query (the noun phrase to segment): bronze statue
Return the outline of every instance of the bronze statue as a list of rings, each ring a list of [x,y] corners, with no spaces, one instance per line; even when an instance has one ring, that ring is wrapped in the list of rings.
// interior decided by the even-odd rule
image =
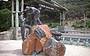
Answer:
[[[43,24],[42,23],[39,18],[40,16],[40,10],[34,7],[28,7],[27,5],[25,12],[26,12],[26,19],[32,18],[30,19],[32,20],[28,22],[30,23],[30,24],[26,23],[31,27],[28,29],[32,30],[28,32],[30,32],[26,37],[26,39],[23,35],[24,38],[22,46],[22,50],[23,54],[30,55],[34,55],[32,54],[37,55],[37,53],[43,52],[46,54],[44,55],[53,56],[64,56],[65,52],[65,47],[61,42],[56,40],[54,36],[53,38],[53,34],[55,36],[61,36],[61,33],[56,32],[49,30],[51,29],[47,26],[49,25]],[[31,25],[31,23],[30,22],[33,22],[35,24]],[[27,17],[27,16],[31,15],[31,17]],[[24,23],[24,27],[27,27],[25,25]],[[23,32],[24,34],[24,31]]]

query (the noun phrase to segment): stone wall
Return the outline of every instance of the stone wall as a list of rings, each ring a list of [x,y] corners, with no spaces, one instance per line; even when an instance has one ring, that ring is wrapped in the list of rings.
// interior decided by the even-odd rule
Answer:
[[[21,31],[19,26],[18,30],[18,34],[17,32],[18,36],[19,37],[15,37],[15,31],[16,31],[14,27],[13,29],[11,28],[10,30],[2,32],[0,32],[0,40],[18,40],[22,39],[21,36]]]
[[[9,29],[9,31],[0,32],[0,40],[10,40],[12,37],[12,33]]]

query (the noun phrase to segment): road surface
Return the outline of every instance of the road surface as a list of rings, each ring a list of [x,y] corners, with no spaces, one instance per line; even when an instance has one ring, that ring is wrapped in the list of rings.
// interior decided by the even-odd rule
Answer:
[[[0,56],[31,56],[29,55],[23,55],[22,53],[22,49],[21,51],[22,47],[22,41],[20,40],[1,40],[0,43]],[[65,45],[66,47],[66,51],[65,56],[90,56],[90,48],[89,47],[87,48],[88,47],[79,46],[69,45]],[[45,56],[43,55],[36,55],[39,56]]]

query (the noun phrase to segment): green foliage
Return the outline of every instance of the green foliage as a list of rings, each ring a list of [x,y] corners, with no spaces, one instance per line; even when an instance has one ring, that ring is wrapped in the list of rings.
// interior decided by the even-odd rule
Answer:
[[[86,25],[89,29],[90,27],[90,21],[89,19],[86,23]]]
[[[11,0],[7,1],[9,2],[0,1],[0,10],[7,8],[11,10],[11,3],[12,5]]]
[[[54,28],[61,25],[59,24],[61,23],[47,23],[48,26],[52,28]]]
[[[85,21],[78,21],[73,24],[72,27],[79,28],[84,28],[85,27],[90,28],[90,20],[87,20],[85,25]]]
[[[1,10],[0,11],[0,31],[4,31],[9,29],[11,25],[11,11],[10,11],[7,9],[3,9]]]
[[[79,17],[80,18],[82,14],[82,18],[84,13],[86,14],[89,19],[90,17],[90,0],[54,0],[65,7],[69,9],[70,10],[66,13],[72,18],[72,17],[76,18],[74,17]],[[75,13],[72,13],[73,12]]]
[[[76,21],[72,26],[72,27],[79,28],[84,28],[85,24],[84,25],[84,21]]]

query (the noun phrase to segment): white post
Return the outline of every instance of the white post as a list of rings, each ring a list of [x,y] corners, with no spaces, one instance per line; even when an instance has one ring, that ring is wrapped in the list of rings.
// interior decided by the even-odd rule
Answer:
[[[15,33],[14,22],[14,0],[12,0],[12,20],[11,18],[12,22],[12,35],[11,39],[15,39]]]
[[[64,42],[64,36],[63,38],[63,44]]]
[[[70,38],[70,44],[72,44],[72,38]]]
[[[14,10],[14,0],[12,0],[12,29],[14,26],[14,12],[13,14]]]
[[[21,17],[23,20],[23,14],[24,4],[24,0],[22,0],[21,3],[21,10],[22,14],[21,12]]]
[[[23,17],[23,11],[24,11],[24,0],[21,0],[21,15],[20,15],[20,19],[23,20],[25,18]],[[19,29],[22,31],[22,28]],[[22,26],[23,22],[21,23]],[[25,36],[25,33],[24,33],[24,36]],[[25,30],[24,28],[23,30]],[[22,35],[22,32],[21,35]],[[24,31],[23,32],[24,32]]]
[[[80,38],[79,37],[77,42],[78,44],[76,45],[80,45],[79,42],[80,42]]]
[[[16,16],[15,21],[16,33],[16,38],[18,38],[18,33],[19,21],[19,17],[18,19],[19,14],[18,16],[19,10],[19,2],[20,1],[16,0]]]
[[[22,0],[21,3],[21,12],[23,12],[24,6],[24,0]]]

